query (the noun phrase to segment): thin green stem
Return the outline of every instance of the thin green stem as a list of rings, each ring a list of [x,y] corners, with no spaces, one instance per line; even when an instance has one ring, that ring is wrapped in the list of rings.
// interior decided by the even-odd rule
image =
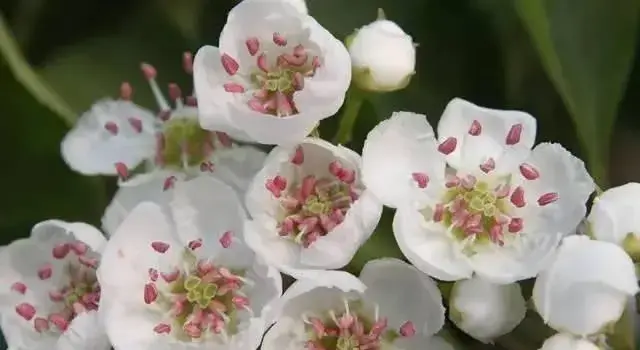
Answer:
[[[354,86],[351,86],[347,94],[344,111],[341,117],[338,130],[333,140],[334,143],[339,144],[346,144],[351,141],[353,129],[361,107],[365,99],[364,93]]]

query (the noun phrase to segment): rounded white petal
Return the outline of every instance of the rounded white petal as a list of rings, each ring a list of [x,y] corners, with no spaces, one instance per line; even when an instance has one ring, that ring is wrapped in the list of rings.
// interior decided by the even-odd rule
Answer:
[[[153,156],[156,142],[155,137],[156,127],[154,114],[128,101],[103,100],[96,103],[78,119],[72,130],[66,135],[61,144],[62,155],[66,163],[74,170],[87,175],[117,175],[115,164],[121,162],[129,168],[134,168],[144,160]],[[129,118],[135,118],[141,122],[143,129],[139,133],[130,123]]]
[[[588,217],[588,221],[591,230],[590,232],[596,239],[618,244],[622,244],[627,235],[631,233],[637,237],[640,233],[640,183],[628,183],[624,185],[608,189],[595,200]]]
[[[240,198],[244,198],[247,190],[254,177],[262,168],[267,154],[264,152],[252,146],[237,146],[227,150],[221,151],[214,161],[214,171],[211,175],[220,179],[225,183],[231,186],[238,194]]]
[[[107,242],[105,236],[96,228],[88,224],[79,222],[71,223],[59,220],[49,220],[38,223],[34,226],[31,234],[32,238],[40,242],[45,243],[60,234],[65,234],[70,236],[85,243],[95,252],[100,253],[104,248]]]
[[[392,207],[398,207],[420,199],[426,195],[438,195],[444,186],[445,170],[445,159],[437,152],[434,132],[424,115],[407,112],[395,112],[390,118],[377,125],[368,135],[364,145],[362,157],[363,183],[386,205]],[[423,191],[413,178],[413,174],[425,174],[429,179],[426,187]]]
[[[411,75],[415,74],[415,63],[416,51],[412,38],[408,35],[394,22],[387,20],[377,20],[356,31],[348,45],[353,68],[357,72],[353,75],[355,82],[363,88],[375,91],[392,91],[406,86]]]
[[[393,231],[399,247],[408,260],[420,270],[435,278],[446,281],[453,281],[472,277],[473,270],[467,257],[463,255],[461,249],[445,233],[442,226],[427,223],[422,215],[418,210],[408,207],[402,207],[397,210],[393,222]]]
[[[583,236],[572,236],[564,239],[552,264],[537,277],[533,293],[533,300],[537,310],[548,325],[559,331],[580,335],[588,335],[598,333],[606,324],[618,320],[622,313],[628,297],[638,292],[634,266],[629,256],[618,246],[611,243],[591,240]]]
[[[456,282],[451,293],[451,301],[449,313],[449,318],[462,330],[473,337],[483,342],[487,343],[498,337],[510,332],[524,319],[526,312],[526,304],[518,284],[495,284],[478,277]]]
[[[536,120],[527,113],[519,111],[492,109],[478,106],[472,103],[459,98],[453,98],[446,107],[438,125],[438,139],[441,143],[451,138],[455,139],[455,149],[447,157],[448,163],[457,170],[473,173],[480,173],[480,165],[492,158],[495,163],[495,168],[492,174],[505,174],[511,171],[527,158],[535,140],[536,130]]]
[[[365,295],[379,306],[380,313],[387,316],[390,328],[397,329],[407,321],[412,321],[418,333],[428,336],[437,333],[443,327],[445,319],[445,312],[440,292],[435,282],[425,274],[408,264],[398,259],[384,258],[370,261],[366,264],[360,274],[359,278],[367,287]]]
[[[87,349],[106,350],[111,349],[111,345],[103,329],[104,327],[97,311],[92,311],[83,313],[74,318],[69,327],[59,338],[56,345],[56,350]]]
[[[558,333],[551,337],[546,340],[543,345],[539,350],[601,350],[598,346],[585,339],[577,338],[571,335],[562,333]]]

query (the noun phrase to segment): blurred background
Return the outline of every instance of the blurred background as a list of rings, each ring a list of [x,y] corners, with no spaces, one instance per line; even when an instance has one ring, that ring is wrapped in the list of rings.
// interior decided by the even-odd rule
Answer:
[[[388,18],[396,22],[419,43],[416,74],[408,88],[396,93],[372,96],[361,110],[351,147],[358,152],[369,129],[397,109],[426,113],[432,123],[436,123],[446,103],[456,95],[487,107],[526,110],[538,119],[538,141],[558,141],[585,160],[602,188],[640,179],[640,67],[637,57],[639,0],[623,0],[307,0],[311,14],[338,38],[345,38],[353,30],[376,19],[377,8],[383,8]],[[191,89],[190,77],[182,72],[181,56],[184,51],[196,51],[202,44],[217,44],[219,33],[235,0],[115,0],[105,1],[59,0],[0,0],[0,186],[0,243],[28,235],[32,225],[44,219],[53,218],[99,224],[100,217],[115,188],[115,179],[83,177],[72,172],[62,161],[59,150],[60,140],[79,115],[98,99],[107,96],[117,97],[120,83],[126,80],[134,86],[134,102],[149,107],[155,106],[138,65],[143,61],[156,65],[161,83],[178,82],[186,91]],[[379,231],[353,262],[352,270],[377,254],[397,255],[387,212]],[[504,349],[538,349],[544,328],[526,323],[524,330],[497,343]],[[334,135],[336,117],[321,126],[323,135]],[[485,348],[467,339],[464,348]]]

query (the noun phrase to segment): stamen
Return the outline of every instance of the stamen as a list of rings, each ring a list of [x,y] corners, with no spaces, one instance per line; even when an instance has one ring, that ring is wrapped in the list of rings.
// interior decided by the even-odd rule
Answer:
[[[24,294],[23,295],[26,293],[27,288],[26,284],[25,284],[21,282],[16,282],[11,286],[11,290],[15,291],[20,294]]]
[[[143,128],[142,120],[134,117],[130,117],[129,119],[128,117],[128,121],[131,126],[137,133],[141,133]]]
[[[144,74],[146,79],[147,79],[155,99],[161,111],[167,110],[171,110],[161,91],[155,79],[157,75],[156,69],[151,65],[147,63],[142,63],[141,68]]]
[[[287,45],[287,41],[285,37],[279,33],[275,32],[273,34],[273,41],[276,45],[281,46],[285,46]]]
[[[233,237],[233,235],[231,231],[226,231],[220,239],[219,241],[223,248],[229,248],[231,245]]]
[[[105,123],[104,127],[108,132],[114,136],[118,134],[119,129],[117,124],[115,122],[111,121]]]
[[[28,321],[31,321],[35,315],[36,311],[34,306],[32,304],[26,303],[22,303],[17,305],[15,309],[17,314],[21,316],[23,318]]]
[[[186,73],[190,75],[193,73],[193,56],[191,52],[184,52],[183,55],[183,68]]]
[[[155,241],[151,243],[151,247],[154,248],[152,249],[159,253],[164,253],[169,249],[170,245],[168,243],[157,241]]]
[[[454,137],[449,137],[441,143],[438,147],[438,151],[445,155],[448,155],[455,151],[457,144],[457,139]]]
[[[250,37],[252,38],[247,39],[245,43],[248,51],[249,52],[251,56],[255,56],[256,54],[259,50],[260,44],[258,38],[254,37]]]
[[[505,142],[508,145],[514,145],[520,142],[521,134],[523,129],[523,125],[521,124],[514,124],[510,129],[506,137]]]
[[[413,180],[415,181],[419,188],[426,188],[428,184],[429,180],[429,176],[424,173],[413,173],[412,176]]]
[[[224,68],[228,75],[232,76],[236,74],[239,69],[239,63],[233,58],[229,55],[225,53],[221,57],[221,61],[223,68]]]
[[[546,193],[540,196],[537,201],[540,206],[544,206],[552,203],[558,200],[560,198],[559,197],[558,193],[552,192],[548,193]]]
[[[133,92],[133,89],[129,82],[123,82],[120,87],[120,97],[122,100],[129,101],[131,100]]]
[[[468,133],[473,136],[477,136],[481,134],[482,128],[481,124],[476,120],[474,120],[471,125],[470,129],[469,129]]]
[[[538,178],[539,178],[540,174],[539,174],[538,170],[531,165],[526,163],[524,163],[519,166],[519,168],[522,175],[522,176],[528,180],[534,180]]]

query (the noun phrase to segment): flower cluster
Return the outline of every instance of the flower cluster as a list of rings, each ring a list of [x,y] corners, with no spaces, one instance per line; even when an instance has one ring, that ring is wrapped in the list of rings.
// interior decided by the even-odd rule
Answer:
[[[536,278],[529,305],[558,334],[548,339],[540,349],[605,349],[608,331],[622,316],[629,298],[639,292],[633,260],[640,260],[640,184],[629,184],[598,194],[589,213],[588,202],[596,187],[583,162],[557,143],[536,143],[536,119],[525,112],[482,107],[456,97],[450,101],[434,129],[423,114],[397,111],[369,131],[361,152],[321,139],[317,124],[339,112],[349,88],[378,93],[403,89],[415,72],[415,46],[410,36],[381,14],[376,21],[359,29],[343,44],[313,18],[302,0],[243,0],[230,11],[217,46],[205,46],[183,57],[184,70],[194,78],[194,92],[185,96],[176,84],[167,85],[171,105],[162,92],[155,67],[143,62],[140,66],[160,109],[156,114],[132,102],[133,88],[124,82],[118,99],[101,99],[82,115],[61,143],[61,154],[71,168],[86,175],[119,175],[118,189],[102,217],[102,232],[89,224],[51,220],[36,224],[30,236],[0,248],[0,324],[11,350],[154,349],[305,350],[453,350],[442,330],[447,317],[456,327],[485,344],[513,330],[527,315],[527,303],[519,282]],[[343,271],[374,233],[380,223],[384,206],[395,209],[391,231],[406,260],[374,256],[357,275]],[[284,291],[282,273],[298,279]],[[268,155],[249,143],[273,146]]]

